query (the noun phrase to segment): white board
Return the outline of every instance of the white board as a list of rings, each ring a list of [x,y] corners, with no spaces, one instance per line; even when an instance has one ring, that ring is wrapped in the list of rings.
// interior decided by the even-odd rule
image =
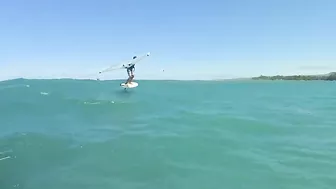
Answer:
[[[120,85],[121,87],[126,88],[134,88],[138,86],[138,83],[134,82],[132,82],[128,84],[122,83]]]

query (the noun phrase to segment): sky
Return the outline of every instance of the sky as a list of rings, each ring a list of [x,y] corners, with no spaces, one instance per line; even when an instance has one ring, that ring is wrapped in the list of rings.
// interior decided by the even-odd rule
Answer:
[[[27,78],[54,78],[69,77],[76,78],[95,77],[101,69],[129,60],[134,56],[148,52],[152,55],[136,65],[135,79],[219,79],[280,74],[284,75],[325,73],[336,70],[336,1],[330,0],[212,0],[203,1],[181,0],[158,1],[148,0],[45,0],[12,0],[1,2],[0,11],[0,80],[20,77]],[[103,75],[102,79],[128,78],[125,70],[117,70]]]

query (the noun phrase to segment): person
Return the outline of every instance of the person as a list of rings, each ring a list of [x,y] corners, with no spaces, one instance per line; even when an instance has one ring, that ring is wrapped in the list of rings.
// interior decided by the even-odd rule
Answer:
[[[127,67],[125,67],[127,71],[128,77],[127,81],[124,83],[127,84],[132,82],[134,78],[135,64],[129,63]],[[133,60],[137,58],[137,56],[135,56],[134,55]]]

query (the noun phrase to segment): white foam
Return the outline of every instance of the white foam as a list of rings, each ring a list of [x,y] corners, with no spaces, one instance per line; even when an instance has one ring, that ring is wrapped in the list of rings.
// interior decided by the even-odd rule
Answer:
[[[0,161],[11,158],[10,156],[6,156],[8,157],[0,158]]]

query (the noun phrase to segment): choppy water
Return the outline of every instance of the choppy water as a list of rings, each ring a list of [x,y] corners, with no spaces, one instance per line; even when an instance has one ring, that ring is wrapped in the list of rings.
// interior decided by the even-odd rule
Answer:
[[[119,87],[120,81],[39,80],[13,80],[0,83],[0,188],[49,189],[105,188],[182,189],[221,189],[225,188],[272,189],[330,189],[336,187],[336,83],[330,82],[247,81],[241,82],[197,81],[139,81],[139,87],[126,91]]]

